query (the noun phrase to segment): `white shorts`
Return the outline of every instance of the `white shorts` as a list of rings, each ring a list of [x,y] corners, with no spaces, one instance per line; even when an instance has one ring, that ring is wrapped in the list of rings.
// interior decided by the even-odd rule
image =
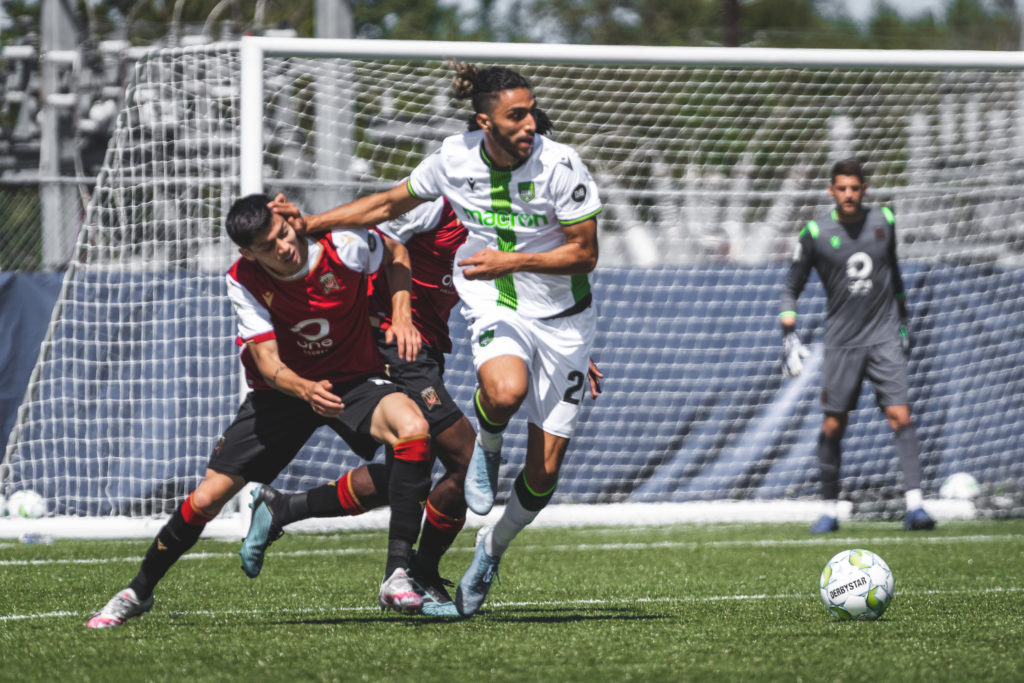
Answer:
[[[475,321],[470,325],[474,366],[477,371],[489,360],[500,356],[511,355],[521,358],[529,370],[528,393],[522,405],[526,408],[528,421],[551,435],[572,439],[584,397],[588,390],[587,374],[596,328],[596,315],[591,307],[572,316],[547,320],[526,318],[511,310],[498,308],[485,311],[465,311],[466,318]]]

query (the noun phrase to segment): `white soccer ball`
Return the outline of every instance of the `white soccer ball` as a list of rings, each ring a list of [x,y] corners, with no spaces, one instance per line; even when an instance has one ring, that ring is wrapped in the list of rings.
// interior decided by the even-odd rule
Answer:
[[[940,497],[944,499],[959,499],[968,500],[977,497],[981,492],[979,483],[972,475],[966,472],[958,472],[951,475],[945,479],[940,488],[939,493]]]
[[[819,585],[821,600],[831,615],[838,620],[876,620],[886,611],[894,595],[895,584],[894,575],[885,561],[873,552],[862,549],[851,549],[842,551],[829,560],[821,574]]]
[[[46,502],[41,495],[32,490],[22,490],[12,493],[7,503],[7,513],[11,516],[18,516],[31,519],[42,517],[46,515],[48,511]]]

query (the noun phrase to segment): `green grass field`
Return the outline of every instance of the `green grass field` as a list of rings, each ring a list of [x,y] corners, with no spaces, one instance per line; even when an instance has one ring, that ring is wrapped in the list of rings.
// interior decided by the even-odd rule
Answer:
[[[251,581],[239,570],[238,543],[202,541],[174,567],[157,590],[154,610],[116,630],[88,631],[85,619],[133,576],[148,540],[58,541],[46,547],[0,541],[0,681],[173,681],[297,680],[578,681],[665,680],[1024,681],[1024,520],[949,522],[930,533],[906,533],[895,523],[849,523],[829,538],[810,537],[804,525],[745,524],[624,528],[527,529],[502,560],[501,577],[481,612],[470,620],[444,621],[379,612],[375,600],[384,558],[385,532],[286,535],[271,548],[262,576]],[[896,575],[896,597],[882,621],[850,623],[833,622],[818,599],[817,580],[822,567],[833,554],[851,546],[872,549],[886,560]],[[442,564],[442,573],[457,581],[469,560],[474,533],[467,529]]]

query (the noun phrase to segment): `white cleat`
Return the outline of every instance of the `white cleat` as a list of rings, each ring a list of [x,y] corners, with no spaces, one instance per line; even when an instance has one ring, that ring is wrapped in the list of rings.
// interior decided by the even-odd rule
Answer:
[[[417,614],[422,610],[423,599],[420,593],[416,590],[417,586],[410,578],[406,569],[398,568],[380,585],[379,602],[382,610],[392,609],[401,613],[410,614]]]
[[[493,506],[497,485],[499,470],[502,460],[500,453],[500,447],[495,451],[485,451],[479,440],[476,440],[464,483],[464,494],[468,507],[475,513],[479,515],[486,515]]]
[[[470,565],[457,587],[456,598],[455,602],[457,611],[464,617],[469,617],[477,612],[485,600],[493,582],[498,576],[498,568],[501,556],[490,556],[485,549],[485,541],[487,536],[493,532],[493,526],[485,526],[477,534],[475,551]]]
[[[133,589],[128,588],[116,594],[99,612],[94,613],[87,623],[87,629],[111,628],[122,625],[128,619],[139,616],[149,611],[155,602],[151,594],[146,600],[140,601]]]

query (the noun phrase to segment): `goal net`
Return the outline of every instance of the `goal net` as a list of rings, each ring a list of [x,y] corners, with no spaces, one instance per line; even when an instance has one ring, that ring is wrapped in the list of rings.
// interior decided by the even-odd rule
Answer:
[[[1001,514],[1020,514],[1024,470],[1024,211],[1024,55],[1007,53],[657,48],[246,38],[240,43],[152,51],[138,63],[0,471],[0,493],[33,488],[45,497],[54,516],[146,519],[165,516],[200,481],[208,456],[237,409],[243,389],[223,273],[238,254],[221,229],[232,200],[251,191],[284,192],[308,213],[396,184],[446,136],[464,130],[469,108],[449,97],[450,60],[510,64],[531,79],[538,102],[555,123],[554,137],[576,148],[595,175],[605,207],[599,221],[601,258],[593,280],[599,318],[595,359],[606,376],[604,395],[586,404],[556,492],[554,503],[688,503],[700,501],[810,501],[818,494],[816,459],[824,299],[815,278],[800,299],[800,333],[813,351],[802,377],[785,381],[779,368],[778,296],[800,226],[830,206],[826,191],[829,165],[840,158],[859,157],[869,170],[869,201],[893,208],[917,345],[910,358],[911,399],[921,443],[926,497],[934,497],[946,475],[963,470],[976,477]],[[889,431],[867,384],[843,442],[842,493],[862,515],[886,514],[886,500],[897,504],[903,486]],[[287,491],[310,488],[360,463],[332,433],[321,429],[274,484]],[[456,312],[451,323],[456,346],[446,374],[449,390],[469,415],[474,380],[463,321]],[[526,430],[520,417],[506,438],[499,504],[522,464]]]

